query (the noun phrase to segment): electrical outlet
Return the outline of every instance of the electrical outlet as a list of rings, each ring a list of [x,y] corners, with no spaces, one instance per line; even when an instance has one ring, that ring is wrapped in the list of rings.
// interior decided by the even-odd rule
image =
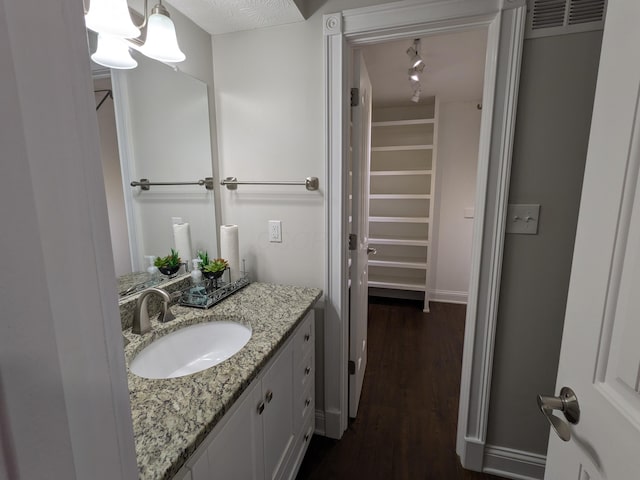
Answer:
[[[269,242],[274,243],[281,243],[282,241],[281,221],[277,220],[269,220]]]

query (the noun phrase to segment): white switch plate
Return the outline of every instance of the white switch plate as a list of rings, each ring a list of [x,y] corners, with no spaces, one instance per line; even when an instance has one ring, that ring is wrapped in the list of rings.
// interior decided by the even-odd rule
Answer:
[[[529,234],[533,235],[537,234],[540,208],[540,204],[508,204],[506,229],[506,233],[521,234]]]
[[[464,209],[464,218],[474,218],[474,207],[467,207],[465,208]]]
[[[277,220],[269,220],[269,242],[274,243],[282,243],[281,221]]]

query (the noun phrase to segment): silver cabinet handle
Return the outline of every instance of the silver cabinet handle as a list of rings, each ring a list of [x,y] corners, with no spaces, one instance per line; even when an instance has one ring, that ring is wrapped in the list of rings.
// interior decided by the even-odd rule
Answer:
[[[307,342],[308,342],[310,338],[310,334],[305,334],[304,337],[304,341]]]
[[[372,247],[368,247],[367,249],[367,253],[368,255],[371,254],[376,255],[377,253],[377,249]]]
[[[268,404],[269,403],[272,401],[273,397],[273,392],[270,390],[266,392],[265,398]]]
[[[263,412],[265,407],[264,402],[261,401],[258,405],[257,407],[257,411],[260,416]]]
[[[304,371],[305,375],[309,375],[309,374],[311,371],[311,367],[307,366]]]
[[[571,432],[568,424],[558,417],[553,415],[553,410],[560,410],[564,415],[567,421],[572,424],[578,424],[580,417],[580,410],[577,398],[574,391],[568,387],[562,387],[559,396],[538,395],[537,400],[538,405],[541,411],[545,416],[554,430],[563,441],[569,441],[571,438]]]

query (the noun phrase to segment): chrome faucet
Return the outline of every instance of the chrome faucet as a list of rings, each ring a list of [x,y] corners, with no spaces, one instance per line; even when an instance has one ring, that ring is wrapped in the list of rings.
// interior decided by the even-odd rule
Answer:
[[[138,298],[134,314],[132,329],[132,333],[141,335],[151,331],[151,323],[149,317],[147,305],[148,297],[153,294],[159,295],[163,300],[162,311],[159,316],[158,320],[163,323],[175,319],[169,307],[171,299],[170,295],[163,289],[155,287],[151,287],[143,291]]]

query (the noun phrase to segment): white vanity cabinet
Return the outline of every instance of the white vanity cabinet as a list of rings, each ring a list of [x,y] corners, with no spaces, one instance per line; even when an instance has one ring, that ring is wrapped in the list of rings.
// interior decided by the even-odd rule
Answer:
[[[315,403],[314,398],[314,320],[313,311],[308,313],[292,335],[216,426],[173,480],[211,480],[216,479],[233,480],[293,479],[297,472],[313,432]]]

